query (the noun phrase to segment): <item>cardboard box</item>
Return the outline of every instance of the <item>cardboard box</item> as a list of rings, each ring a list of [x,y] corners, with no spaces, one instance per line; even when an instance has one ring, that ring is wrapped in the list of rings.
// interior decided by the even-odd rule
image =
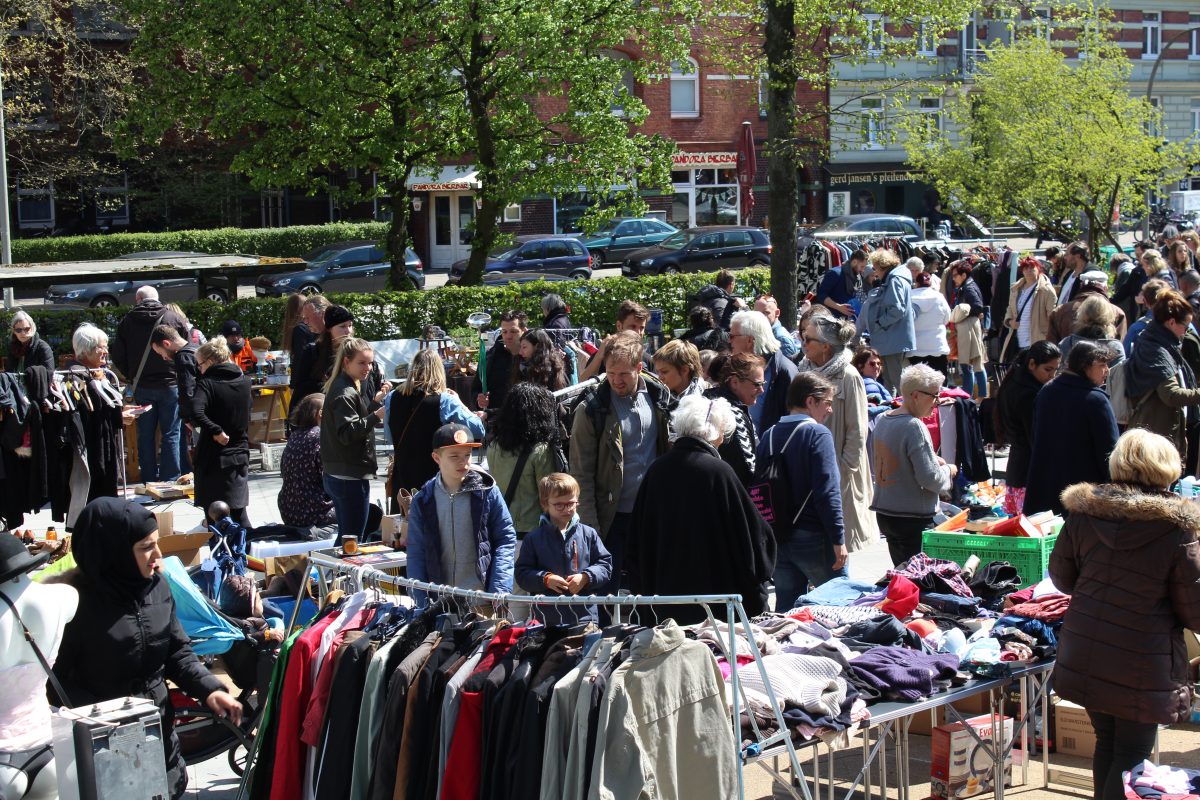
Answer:
[[[174,535],[175,532],[173,523],[174,519],[173,510],[155,511],[154,513],[158,527],[158,532],[160,539]]]
[[[404,515],[384,515],[381,522],[382,542],[397,549],[404,549],[407,544],[407,531]]]
[[[1054,707],[1056,726],[1056,736],[1055,741],[1058,753],[1084,757],[1089,759],[1093,757],[1096,741],[1095,733],[1085,709],[1073,703],[1060,700]]]
[[[993,760],[983,745],[975,739],[967,727],[973,729],[982,741],[990,744],[992,737],[992,716],[986,715],[971,718],[965,721],[936,727],[932,731],[931,754],[931,796],[950,800],[990,792],[993,785]],[[1013,731],[1013,719],[1004,717],[1000,726],[1003,741],[1011,740]],[[1006,754],[1003,771],[1005,785],[1011,785],[1012,769],[1011,754]]]
[[[934,727],[947,724],[952,721],[944,707],[940,707],[930,712],[925,712],[915,715],[910,723],[909,732],[913,734],[929,735]],[[986,714],[989,710],[989,694],[985,692],[955,702],[951,704],[964,718],[980,714]]]
[[[185,566],[192,566],[199,565],[208,554],[207,542],[210,536],[208,531],[196,533],[173,533],[167,537],[160,534],[159,548],[164,556],[178,556]],[[169,514],[173,512],[164,512]]]

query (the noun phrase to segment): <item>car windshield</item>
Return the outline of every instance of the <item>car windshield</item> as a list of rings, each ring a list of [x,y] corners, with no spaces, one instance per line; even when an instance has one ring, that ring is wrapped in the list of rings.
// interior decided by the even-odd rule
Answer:
[[[850,223],[844,220],[833,219],[819,226],[812,231],[813,234],[842,232],[850,229]]]
[[[687,245],[693,237],[686,231],[679,231],[665,239],[657,245],[660,248],[668,250],[678,250]]]
[[[306,255],[304,260],[311,265],[321,264],[331,260],[343,251],[342,250],[325,248],[317,248]]]

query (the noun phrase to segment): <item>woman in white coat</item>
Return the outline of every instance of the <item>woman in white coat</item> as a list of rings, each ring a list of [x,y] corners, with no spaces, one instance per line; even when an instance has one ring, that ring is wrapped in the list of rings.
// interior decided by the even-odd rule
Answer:
[[[950,308],[943,294],[931,286],[931,275],[923,272],[917,275],[911,295],[913,305],[916,315],[915,323],[916,341],[916,349],[908,354],[910,364],[923,363],[927,364],[948,377],[948,357],[950,350],[947,337],[947,325],[950,321],[951,313]]]
[[[815,370],[834,383],[836,390],[832,412],[824,423],[832,432],[840,473],[846,548],[852,553],[868,546],[880,537],[874,512],[869,509],[873,499],[873,483],[867,449],[868,427],[868,407],[864,380],[851,363],[852,351],[847,347],[856,334],[854,323],[822,315],[812,317],[803,331],[803,343],[805,356],[798,366],[799,371]]]

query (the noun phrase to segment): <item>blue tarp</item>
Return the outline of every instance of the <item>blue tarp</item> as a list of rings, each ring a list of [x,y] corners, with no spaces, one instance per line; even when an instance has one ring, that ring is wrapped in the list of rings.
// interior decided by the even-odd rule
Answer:
[[[178,557],[170,556],[162,560],[161,573],[167,580],[176,604],[176,614],[191,643],[194,652],[198,655],[217,655],[228,651],[231,645],[246,638],[243,632],[221,616],[209,603],[193,581]]]

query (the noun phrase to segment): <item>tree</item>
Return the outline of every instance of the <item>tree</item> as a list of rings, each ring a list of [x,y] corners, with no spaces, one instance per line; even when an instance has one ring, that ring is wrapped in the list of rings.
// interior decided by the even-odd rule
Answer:
[[[1146,189],[1183,176],[1200,155],[1196,144],[1167,144],[1161,139],[1161,115],[1144,98],[1131,95],[1127,86],[1132,65],[1120,46],[1110,38],[1101,19],[1080,25],[1076,38],[1085,57],[1069,60],[1059,41],[1029,36],[1007,45],[986,48],[974,87],[946,106],[947,134],[913,124],[907,127],[909,160],[962,210],[986,218],[1012,218],[1032,221],[1039,229],[1065,241],[1077,237],[1070,224],[1082,216],[1084,232],[1095,253],[1104,240],[1115,244],[1110,227],[1116,208],[1143,208]]]
[[[407,280],[403,266],[410,202],[406,183],[413,174],[431,174],[451,158],[474,157],[482,186],[465,284],[481,281],[486,254],[497,241],[496,219],[509,204],[538,193],[588,192],[595,201],[641,211],[638,186],[669,184],[669,143],[630,131],[645,118],[646,108],[627,90],[627,72],[646,80],[686,48],[686,26],[699,17],[699,0],[644,4],[637,0],[361,0],[351,3],[279,3],[274,0],[123,0],[141,29],[133,54],[149,75],[146,98],[129,118],[129,132],[141,142],[155,144],[170,136],[208,137],[243,144],[231,165],[259,186],[286,185],[327,191],[329,171],[353,167],[378,173],[378,186],[359,187],[356,198],[385,198],[393,215],[387,242],[395,285]],[[612,58],[616,47],[636,47],[644,57],[631,62]]]
[[[96,189],[111,184],[126,166],[115,152],[111,138],[117,121],[132,102],[135,87],[132,70],[122,48],[127,32],[106,0],[11,0],[0,5],[0,26],[6,33],[0,40],[0,66],[3,70],[6,131],[10,168],[24,187],[41,187],[54,183],[56,200],[86,207],[104,203]]]

